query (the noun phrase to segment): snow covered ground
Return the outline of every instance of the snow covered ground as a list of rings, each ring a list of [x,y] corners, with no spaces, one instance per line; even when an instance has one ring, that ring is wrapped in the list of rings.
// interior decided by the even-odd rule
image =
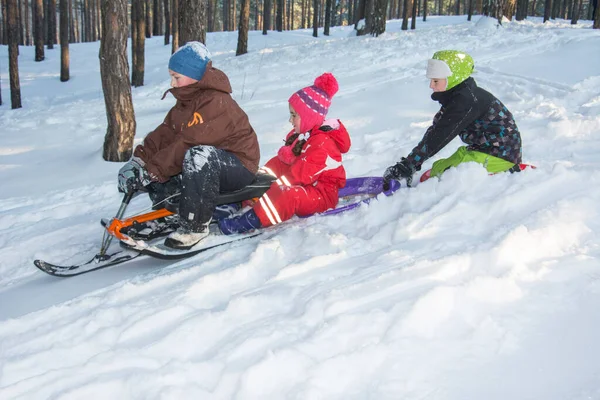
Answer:
[[[475,57],[477,82],[500,98],[514,114],[524,139],[524,161],[539,167],[520,174],[488,176],[480,166],[465,165],[415,187],[343,215],[311,218],[275,228],[273,233],[178,262],[144,259],[75,278],[61,279],[45,275],[31,264],[36,257],[59,263],[82,261],[97,252],[102,234],[98,221],[115,213],[121,198],[116,189],[116,173],[121,164],[102,162],[101,153],[106,124],[98,61],[99,43],[71,45],[71,81],[59,82],[59,50],[46,50],[46,61],[34,64],[34,48],[21,48],[20,67],[23,109],[10,111],[6,47],[0,48],[3,105],[0,109],[0,394],[1,399],[531,399],[600,399],[600,157],[600,33],[585,21],[574,27],[564,20],[542,24],[540,19],[507,23],[500,29],[461,17],[419,19],[416,31],[401,32],[399,20],[388,22],[388,31],[378,38],[352,36],[352,28],[333,28],[331,37],[312,38],[312,30],[250,35],[250,54],[235,58],[236,33],[209,33],[207,43],[214,56],[214,65],[229,74],[236,98],[258,132],[264,161],[275,153],[289,127],[287,99],[295,90],[308,85],[325,70],[335,73],[341,86],[328,114],[345,122],[354,143],[344,162],[349,176],[379,175],[418,142],[439,106],[432,100],[424,73],[426,61],[437,49],[462,49]],[[145,86],[133,90],[138,129],[136,143],[162,121],[174,98],[159,99],[170,83],[166,68],[170,50],[159,37],[147,40]],[[150,203],[139,197],[130,208],[142,210]],[[458,140],[425,165],[454,151]]]

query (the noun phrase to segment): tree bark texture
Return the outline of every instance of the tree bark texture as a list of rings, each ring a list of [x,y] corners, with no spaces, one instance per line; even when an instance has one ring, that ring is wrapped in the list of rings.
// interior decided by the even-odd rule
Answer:
[[[166,45],[170,44],[171,26],[171,20],[170,7],[169,0],[164,0],[164,16],[165,20],[164,41],[164,45]]]
[[[276,22],[276,29],[279,33],[283,31],[283,15],[284,15],[283,11],[284,7],[283,8],[284,0],[275,0],[277,1]]]
[[[263,15],[263,30],[262,34],[266,36],[269,29],[270,31],[271,27],[270,23],[271,21],[271,1],[273,0],[264,0]]]
[[[145,23],[147,22],[146,14],[144,9],[147,4],[146,0],[132,0],[132,11],[131,15],[132,19],[132,76],[131,84],[135,87],[143,86],[144,82],[145,60],[145,33],[147,32]]]
[[[407,30],[408,28],[408,11],[410,3],[411,0],[403,0],[403,19],[401,27],[401,30]]]
[[[172,46],[171,53],[174,53],[179,47],[179,0],[171,0],[171,19],[172,41]]]
[[[127,14],[127,0],[103,0],[102,5],[103,25],[104,29],[100,46],[100,70],[108,123],[103,152],[103,158],[108,161],[126,161],[131,158],[136,126],[129,77],[129,69],[126,50],[128,33]]]
[[[61,53],[61,67],[60,82],[67,82],[70,78],[70,68],[69,45],[69,29],[70,25],[69,18],[69,0],[60,0],[60,25],[59,29]]]
[[[21,97],[18,64],[18,51],[19,39],[18,16],[18,4],[17,0],[7,0],[7,15],[7,30],[8,42],[9,64],[9,73],[11,97],[11,109],[22,108]]]
[[[331,18],[332,13],[331,12],[331,5],[332,1],[330,0],[326,0],[325,7],[325,14],[324,31],[324,35],[329,36],[330,32]]]
[[[318,37],[318,27],[319,7],[319,0],[313,0],[313,37]]]
[[[543,22],[545,22],[549,20],[551,15],[552,4],[552,0],[545,0],[544,13],[544,17]],[[558,0],[554,0],[556,1]]]
[[[35,0],[35,14],[34,18],[35,24],[35,35],[34,39],[35,45],[35,62],[43,61],[45,57],[44,52],[44,36],[43,23],[44,19],[43,10],[43,0]]]
[[[247,53],[248,43],[248,38],[250,10],[250,0],[241,0],[240,20],[238,26],[238,41],[236,53],[236,56],[242,55]]]
[[[206,43],[206,18],[207,0],[180,0],[179,11],[179,42],[180,46],[191,41],[198,41],[204,44]]]
[[[57,3],[56,0],[48,0],[48,4],[47,23],[48,32],[47,37],[47,45],[49,49],[53,49],[53,45],[57,43],[57,39],[56,35],[57,31],[56,14],[56,7]]]

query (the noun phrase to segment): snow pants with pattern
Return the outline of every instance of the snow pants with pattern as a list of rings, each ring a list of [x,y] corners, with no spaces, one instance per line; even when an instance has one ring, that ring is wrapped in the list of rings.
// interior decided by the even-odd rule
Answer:
[[[251,183],[255,178],[255,174],[251,173],[234,154],[211,146],[197,146],[189,149],[184,158],[181,175],[173,177],[165,183],[161,184],[153,183],[149,190],[151,198],[156,205],[158,199],[180,191],[178,210],[181,226],[191,231],[202,231],[206,225],[211,220],[219,194],[239,190]]]

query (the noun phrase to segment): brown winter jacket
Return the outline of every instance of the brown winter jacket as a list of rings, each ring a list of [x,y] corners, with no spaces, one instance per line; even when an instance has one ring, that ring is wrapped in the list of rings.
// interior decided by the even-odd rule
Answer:
[[[212,146],[232,153],[237,156],[244,166],[253,173],[257,172],[260,155],[257,136],[250,123],[246,114],[230,95],[232,91],[227,75],[209,64],[203,78],[198,82],[188,86],[168,90],[163,97],[169,92],[178,100],[175,105],[168,113],[163,123],[145,137],[143,143],[135,148],[134,155],[146,162],[145,169],[160,182],[166,182],[171,177],[181,173],[183,160],[188,149],[200,145]]]

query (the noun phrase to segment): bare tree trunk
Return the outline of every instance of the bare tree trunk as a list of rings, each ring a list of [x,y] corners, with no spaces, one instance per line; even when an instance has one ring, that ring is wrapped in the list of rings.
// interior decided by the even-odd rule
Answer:
[[[411,0],[404,0],[403,3],[403,19],[401,27],[401,30],[407,30],[408,28],[408,13],[409,5]]]
[[[230,5],[229,0],[222,0],[222,11],[223,27],[223,31],[229,31],[229,17],[230,13],[229,11]]]
[[[460,0],[456,0],[456,4],[455,2],[456,8],[455,15],[460,15]]]
[[[166,45],[170,44],[171,26],[171,20],[170,7],[169,0],[164,0],[164,21],[165,25],[164,34],[164,45]]]
[[[579,17],[579,11],[580,1],[582,0],[575,0],[573,6],[571,22],[573,25],[577,24]]]
[[[502,16],[506,17],[508,20],[512,20],[512,18],[515,12],[515,8],[516,0],[504,0],[503,2],[502,11],[499,17],[502,18]]]
[[[206,18],[207,0],[180,0],[179,21],[179,41],[181,46],[191,41],[198,41],[204,44],[206,43]]]
[[[145,23],[147,20],[147,13],[145,13],[144,7],[149,5],[145,0],[132,0],[132,11],[131,15],[132,19],[132,76],[131,83],[135,87],[143,86],[144,82],[145,62],[145,33],[147,33]]]
[[[283,24],[284,6],[283,8],[284,1],[282,0],[275,0],[277,1],[276,22],[276,29],[279,33],[283,31]]]
[[[60,25],[59,29],[60,33],[61,61],[61,69],[60,82],[67,82],[70,78],[70,68],[69,45],[69,29],[70,25],[69,18],[69,0],[60,0]]]
[[[56,0],[48,0],[47,27],[48,27],[47,40],[47,49],[53,49],[53,44],[57,43],[56,36]]]
[[[9,63],[9,73],[11,96],[11,109],[17,109],[22,107],[21,98],[18,64],[18,45],[19,41],[18,18],[18,4],[17,0],[7,0],[6,7],[8,43]]]
[[[543,23],[544,21],[544,23],[550,19],[552,6],[552,0],[545,0],[544,15]],[[554,0],[556,1],[558,0]]]
[[[472,20],[473,8],[473,1],[475,0],[468,0],[468,21],[470,21]]]
[[[250,16],[250,0],[242,0],[241,3],[240,18],[238,26],[238,41],[236,53],[236,56],[242,55],[247,53],[248,43],[249,18]]]
[[[271,28],[270,21],[271,23],[271,0],[264,0],[263,13],[263,30],[262,34],[267,35],[268,30],[272,29]]]
[[[159,28],[160,28],[159,23],[159,0],[152,0],[152,35],[157,37],[160,33]]]
[[[171,53],[174,53],[179,47],[179,0],[171,0],[171,19],[172,41],[172,46]]]
[[[100,48],[100,69],[107,116],[108,125],[104,143],[103,158],[107,161],[126,161],[131,158],[136,127],[135,116],[133,107],[129,77],[129,69],[126,50],[128,33],[127,14],[127,0],[103,0],[103,30]]]
[[[34,37],[35,45],[35,62],[43,61],[45,59],[44,50],[44,39],[43,22],[44,18],[43,13],[43,4],[42,0],[35,0],[35,39]]]
[[[359,22],[364,19],[367,13],[368,6],[367,2],[373,0],[358,0],[357,6],[355,9],[355,16],[354,21],[355,29],[357,32],[357,36],[365,35],[366,31],[365,27],[359,30]]]
[[[423,21],[425,22],[426,20],[428,8],[428,2],[427,0],[423,0]],[[469,0],[469,4],[472,4],[472,1],[474,0]],[[468,20],[470,21],[471,16],[469,14],[469,16]]]
[[[319,11],[318,13],[319,7],[319,0],[313,0],[313,37],[318,37],[318,21]]]
[[[598,4],[598,0],[596,0],[594,8],[595,12],[594,13],[594,18],[593,29],[600,29],[600,5]]]
[[[325,36],[329,36],[330,24],[331,24],[330,19],[331,21],[331,0],[326,0],[325,9],[325,17],[324,30],[324,34]]]
[[[419,0],[413,0],[412,8],[411,25],[411,30],[412,30],[416,29],[416,25],[417,9],[417,4]]]
[[[152,4],[152,0],[144,0],[145,4],[145,37],[147,38],[151,38],[153,29],[152,27],[153,15]]]

